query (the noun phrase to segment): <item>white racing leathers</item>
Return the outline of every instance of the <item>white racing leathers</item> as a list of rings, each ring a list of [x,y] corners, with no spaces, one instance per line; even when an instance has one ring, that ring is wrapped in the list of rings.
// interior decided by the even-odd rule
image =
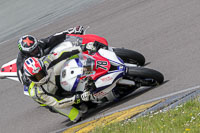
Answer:
[[[67,116],[70,120],[76,122],[82,115],[82,113],[76,108],[72,106],[75,102],[76,97],[74,96],[67,98],[61,99],[63,100],[58,100],[55,95],[55,94],[58,89],[58,88],[56,85],[56,81],[55,76],[60,74],[61,67],[63,66],[64,60],[52,65],[51,63],[57,59],[62,56],[61,55],[57,54],[50,54],[46,57],[43,60],[44,63],[47,69],[48,68],[50,64],[52,67],[48,69],[48,76],[45,78],[48,78],[47,82],[44,84],[36,83],[32,82],[29,87],[29,95],[36,101],[41,104],[51,107],[53,107],[55,110],[63,115]],[[81,51],[79,47],[74,54],[72,51],[72,56],[80,51]],[[75,49],[77,48],[72,48]]]

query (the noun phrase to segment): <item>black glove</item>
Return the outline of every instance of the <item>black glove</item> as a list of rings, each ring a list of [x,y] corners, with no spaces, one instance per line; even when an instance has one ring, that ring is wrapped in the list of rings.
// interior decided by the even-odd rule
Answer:
[[[73,28],[75,28],[75,34],[80,34],[81,36],[84,32],[83,26],[78,26]]]
[[[82,35],[84,32],[83,26],[76,26],[76,27],[68,29],[67,32],[69,34],[78,34]]]
[[[83,101],[81,98],[81,94],[76,94],[75,97],[74,103],[77,104],[84,102]]]

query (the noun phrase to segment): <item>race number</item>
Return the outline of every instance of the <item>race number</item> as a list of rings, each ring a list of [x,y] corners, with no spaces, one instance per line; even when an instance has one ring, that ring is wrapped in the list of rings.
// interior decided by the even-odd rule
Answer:
[[[96,69],[100,68],[106,70],[108,69],[104,66],[106,66],[108,65],[108,62],[106,61],[97,61]]]

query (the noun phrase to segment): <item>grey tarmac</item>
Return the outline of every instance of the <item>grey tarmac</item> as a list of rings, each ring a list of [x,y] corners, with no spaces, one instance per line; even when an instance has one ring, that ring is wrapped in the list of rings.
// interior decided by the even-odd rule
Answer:
[[[59,10],[63,15],[55,19],[50,18],[58,15],[50,16],[57,8],[50,10],[45,10],[50,13],[48,17],[44,12],[43,17],[47,16],[47,20],[37,21],[42,18],[41,13],[33,13],[34,17],[30,18],[36,22],[28,28],[31,28],[26,31],[27,25],[21,29],[22,23],[11,24],[10,29],[17,25],[19,29],[13,30],[3,29],[4,25],[2,25],[0,34],[4,43],[0,43],[0,65],[2,65],[15,58],[16,58],[18,52],[17,45],[18,37],[23,34],[32,34],[38,38],[42,38],[64,29],[78,25],[91,26],[87,33],[100,35],[108,39],[109,45],[116,47],[123,47],[135,50],[143,54],[146,58],[148,64],[147,67],[157,70],[163,73],[167,82],[161,86],[151,89],[146,89],[129,96],[118,103],[108,106],[90,115],[90,117],[104,113],[112,112],[112,111],[159,97],[184,89],[199,85],[200,80],[200,53],[199,55],[200,47],[199,43],[200,37],[200,0],[124,0],[115,0],[103,1],[103,0],[91,5],[85,4],[81,9],[68,13],[63,13],[62,10]],[[70,125],[69,121],[64,117],[54,113],[49,112],[48,110],[38,106],[38,104],[28,97],[23,95],[22,86],[16,82],[8,80],[0,80],[0,132],[5,133],[15,132],[24,133],[41,133],[54,131]],[[51,7],[53,4],[57,7],[61,6],[60,1],[55,1],[51,0],[47,5]],[[35,6],[38,10],[43,11],[43,6]],[[14,21],[19,22],[17,17],[7,21]],[[29,3],[23,0],[23,5],[28,5]],[[26,10],[25,13],[28,14],[32,10]],[[1,12],[9,10],[1,8]],[[15,3],[18,7],[20,3]],[[20,11],[16,7],[15,11]],[[2,16],[0,17],[2,18],[9,19]],[[1,6],[4,1],[0,2]],[[7,14],[11,16],[13,14]],[[25,20],[28,22],[31,20]],[[2,37],[5,33],[6,35]]]

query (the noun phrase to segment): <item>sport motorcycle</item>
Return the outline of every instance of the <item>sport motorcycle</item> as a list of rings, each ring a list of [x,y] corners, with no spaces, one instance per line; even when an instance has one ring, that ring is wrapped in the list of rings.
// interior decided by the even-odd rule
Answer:
[[[127,49],[121,48],[119,48],[111,47],[109,45],[108,50],[112,52],[113,52],[122,59],[123,59],[125,63],[128,63],[135,64],[135,66],[143,66],[145,63],[145,57],[141,54],[135,51]],[[3,65],[2,66],[0,70],[0,79],[9,79],[20,82],[19,81],[17,76],[17,72],[16,59],[13,60]],[[54,52],[54,53],[62,51],[65,49],[73,49],[74,46],[76,46],[76,41],[78,40],[68,40],[66,37],[66,40],[58,45],[50,51],[48,51],[49,53]],[[84,36],[91,36],[100,40],[104,38],[101,37],[93,34],[85,34]],[[24,93],[25,95],[29,95],[28,92],[28,87],[26,86],[24,86]],[[84,35],[76,35],[78,36],[82,36]],[[88,52],[84,53],[87,54]]]
[[[62,67],[60,75],[60,82],[62,87],[65,91],[73,93],[77,93],[86,91],[90,91],[92,95],[91,102],[96,103],[104,103],[108,101],[113,101],[116,99],[121,98],[129,94],[134,91],[138,88],[142,86],[156,86],[162,84],[164,80],[163,74],[155,70],[149,68],[139,67],[134,64],[130,63],[125,63],[115,52],[110,50],[101,49],[97,52],[92,54],[87,54],[81,53],[78,58],[73,59],[65,61],[64,65]]]

